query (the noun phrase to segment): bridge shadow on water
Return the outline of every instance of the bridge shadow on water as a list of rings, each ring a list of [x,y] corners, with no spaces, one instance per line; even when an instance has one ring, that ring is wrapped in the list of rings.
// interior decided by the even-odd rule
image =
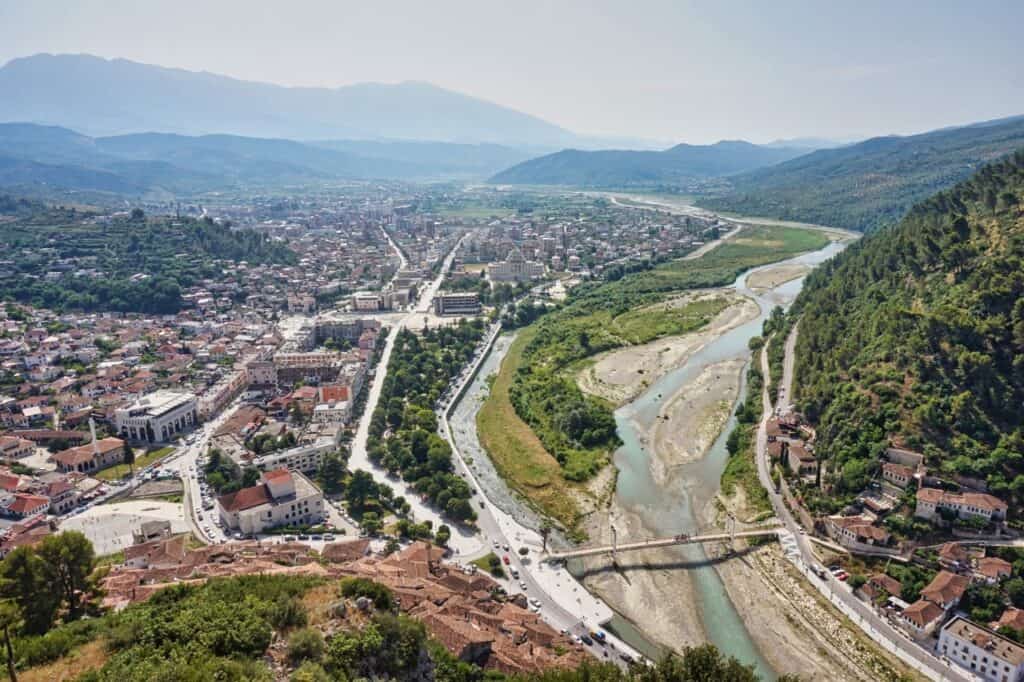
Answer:
[[[574,570],[573,574],[580,579],[612,572],[618,573],[628,580],[627,573],[633,571],[690,570],[715,566],[726,561],[742,558],[759,548],[759,546],[749,546],[742,549],[715,556],[710,556],[700,559],[668,559],[661,561],[642,560],[624,561],[621,554],[617,560],[612,561],[610,554],[590,558],[593,559],[604,558],[607,563]],[[656,551],[660,548],[653,548],[645,551]]]

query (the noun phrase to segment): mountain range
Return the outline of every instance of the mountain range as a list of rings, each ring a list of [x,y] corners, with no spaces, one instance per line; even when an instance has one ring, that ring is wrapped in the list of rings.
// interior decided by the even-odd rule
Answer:
[[[743,141],[721,141],[711,145],[680,144],[662,151],[605,150],[595,151],[568,149],[523,162],[493,176],[489,181],[498,184],[530,184],[567,185],[585,187],[623,187],[681,183],[700,178],[723,176],[785,161],[807,153],[808,149],[797,147],[775,147],[759,146]]]
[[[0,123],[0,187],[16,188],[30,194],[76,191],[96,192],[135,197],[157,197],[247,186],[273,186],[345,179],[396,179],[479,178],[527,157],[530,153],[505,146],[414,142],[332,141],[305,143],[281,139],[254,138],[231,135],[188,136],[165,133],[145,133],[95,138],[61,127],[21,123]]]
[[[786,162],[730,177],[726,191],[699,198],[698,203],[709,208],[737,213],[823,224],[865,231],[896,222],[917,202],[968,177],[982,165],[1024,147],[1024,115],[906,136],[886,136],[832,149],[821,149]]]
[[[158,131],[186,135],[226,133],[243,136],[300,139],[377,139],[422,140],[468,143],[492,143],[553,149],[580,143],[581,137],[547,121],[503,106],[421,82],[365,83],[334,88],[290,87],[239,80],[225,76],[85,55],[37,55],[12,60],[0,69],[0,121],[28,122],[65,127],[95,136]]]

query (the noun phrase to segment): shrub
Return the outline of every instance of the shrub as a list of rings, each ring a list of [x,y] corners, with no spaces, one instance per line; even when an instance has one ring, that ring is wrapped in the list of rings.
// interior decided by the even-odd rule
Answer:
[[[288,646],[288,657],[292,664],[297,664],[307,661],[317,661],[321,660],[325,652],[326,645],[319,631],[313,628],[303,628],[294,632],[289,639]]]

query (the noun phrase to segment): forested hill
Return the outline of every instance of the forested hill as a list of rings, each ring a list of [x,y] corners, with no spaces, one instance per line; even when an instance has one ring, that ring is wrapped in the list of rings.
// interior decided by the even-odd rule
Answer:
[[[744,141],[721,141],[712,145],[698,145],[680,144],[662,151],[605,150],[599,151],[585,151],[569,149],[526,161],[505,170],[491,178],[490,182],[500,184],[531,184],[564,185],[584,187],[642,187],[681,183],[698,178],[717,177],[781,162],[798,156],[808,151],[802,148],[758,146]]]
[[[13,221],[0,223],[0,241],[5,245],[8,264],[4,278],[0,278],[0,298],[55,309],[105,310],[152,313],[175,313],[183,306],[182,291],[207,278],[219,278],[221,271],[216,261],[246,261],[252,264],[292,264],[298,256],[284,243],[273,241],[263,234],[247,229],[236,230],[208,219],[157,217],[148,218],[139,211],[100,222],[94,216],[69,209],[44,207],[30,203],[36,210]],[[23,206],[15,200],[8,200],[17,208]]]
[[[731,188],[727,193],[703,197],[698,203],[713,209],[869,231],[899,221],[914,204],[967,178],[980,167],[1024,146],[1024,116],[904,137],[880,137],[844,147],[822,150],[773,166],[730,177]]]
[[[930,466],[945,475],[962,474],[986,479],[993,493],[1024,502],[1024,210],[1024,154],[1023,150],[1001,162],[985,167],[970,179],[917,205],[899,225],[866,238],[810,275],[791,313],[801,317],[797,350],[797,390],[799,406],[818,427],[818,454],[831,460],[829,471],[838,475],[835,504],[861,489],[878,467],[878,456],[892,440],[926,453]]]

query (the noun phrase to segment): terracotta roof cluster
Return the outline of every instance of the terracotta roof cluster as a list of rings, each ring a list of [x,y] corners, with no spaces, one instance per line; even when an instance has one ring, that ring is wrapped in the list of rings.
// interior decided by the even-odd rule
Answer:
[[[1016,630],[1024,630],[1024,609],[1020,609],[1013,607],[1009,607],[1004,611],[999,620],[990,625],[995,629],[1002,627],[1009,627]]]
[[[196,582],[212,577],[252,574],[301,574],[337,578],[349,576],[367,577],[390,588],[403,611],[423,622],[431,634],[455,655],[488,668],[512,674],[541,671],[555,667],[576,668],[585,656],[581,648],[543,622],[538,615],[515,603],[497,598],[492,590],[498,586],[488,575],[468,574],[442,562],[445,550],[424,542],[414,543],[404,550],[385,558],[366,555],[370,542],[365,539],[328,545],[321,556],[302,543],[263,544],[257,541],[231,543],[182,552],[172,548],[172,539],[164,539],[131,548],[125,553],[157,560],[147,568],[115,567],[103,581],[104,605],[117,609],[146,599],[169,584]]]
[[[996,580],[1005,577],[1009,577],[1012,571],[1012,565],[1006,560],[996,557],[985,557],[978,562],[978,572],[985,577],[991,579]]]
[[[68,467],[73,467],[79,464],[91,461],[97,450],[101,455],[124,447],[124,440],[113,437],[108,437],[99,440],[94,443],[89,443],[64,450],[52,456],[52,459]]]
[[[942,608],[927,600],[921,599],[914,603],[904,609],[902,614],[904,618],[914,624],[917,628],[921,629],[932,623],[942,616],[945,612]]]
[[[1007,504],[1002,500],[986,493],[976,493],[972,492],[960,493],[954,493],[934,488],[922,488],[917,491],[917,500],[937,505],[946,505],[951,506],[956,505],[973,507],[991,512],[1000,511],[1004,513],[1007,509]]]
[[[222,508],[230,512],[235,512],[270,503],[273,499],[264,483],[259,485],[243,488],[235,492],[226,494],[219,497],[218,501]]]

